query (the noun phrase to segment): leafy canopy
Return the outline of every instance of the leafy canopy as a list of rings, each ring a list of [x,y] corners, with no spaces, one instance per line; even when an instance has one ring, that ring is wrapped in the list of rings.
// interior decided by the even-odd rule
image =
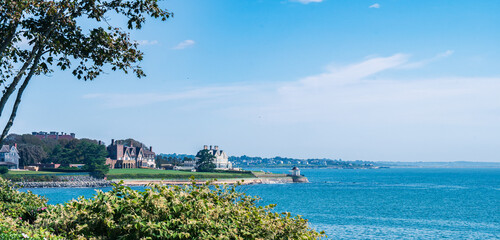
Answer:
[[[138,50],[138,43],[130,39],[129,31],[135,29],[141,29],[147,18],[158,18],[164,21],[173,14],[160,8],[157,0],[3,0],[0,5],[0,33],[2,37],[0,41],[0,84],[4,87],[0,101],[0,116],[2,115],[8,100],[18,87],[17,95],[9,118],[0,137],[0,142],[6,137],[14,121],[25,89],[34,75],[47,74],[52,72],[56,69],[65,70],[70,70],[76,78],[86,80],[93,80],[105,71],[107,66],[113,71],[120,70],[126,73],[132,71],[138,78],[146,76],[139,64],[143,57],[143,53]],[[111,25],[108,20],[111,15],[124,17],[128,20],[126,29]]]
[[[210,172],[215,170],[216,166],[214,163],[214,161],[216,157],[212,154],[211,154],[209,150],[205,149],[200,151],[199,151],[197,155],[195,156],[198,158],[196,164],[197,165],[196,170],[202,172]]]

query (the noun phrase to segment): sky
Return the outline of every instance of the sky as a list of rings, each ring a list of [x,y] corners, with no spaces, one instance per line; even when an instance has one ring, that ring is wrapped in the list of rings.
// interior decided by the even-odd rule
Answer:
[[[48,76],[39,76],[30,83],[11,132],[18,133],[45,131],[74,132],[79,137],[103,140],[109,144],[112,139],[133,138],[152,146],[155,153],[179,153],[194,154],[205,145],[218,145],[230,155],[243,155],[269,157],[320,158],[377,161],[500,161],[500,27],[500,2],[495,0],[474,1],[326,0],[169,0],[159,3],[175,15],[165,22],[149,20],[141,30],[132,32],[132,38],[138,41],[145,56],[141,64],[148,77],[141,79],[112,70],[91,82],[77,80],[68,72],[55,72]],[[110,23],[116,26],[125,26],[122,18],[110,15]]]

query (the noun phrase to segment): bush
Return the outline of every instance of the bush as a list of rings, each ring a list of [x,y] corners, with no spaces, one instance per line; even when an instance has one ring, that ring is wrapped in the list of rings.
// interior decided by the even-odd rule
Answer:
[[[47,199],[34,194],[29,191],[27,192],[21,192],[17,191],[17,187],[11,182],[0,177],[0,214],[17,219],[20,219],[29,223],[31,223],[35,221],[38,214],[46,210],[47,204]]]
[[[288,213],[278,213],[272,212],[273,205],[264,207],[255,205],[258,199],[236,191],[234,186],[210,186],[208,183],[200,186],[195,185],[173,186],[150,185],[146,190],[136,191],[118,184],[109,192],[98,191],[94,197],[89,199],[80,198],[64,204],[55,205],[47,205],[47,200],[29,192],[19,192],[11,182],[0,178],[0,239],[164,239],[317,239],[325,236],[309,228],[306,220],[299,216],[293,217]]]
[[[171,186],[151,185],[143,191],[136,191],[124,186],[118,185],[110,191],[105,193],[100,191],[91,199],[80,198],[62,205],[57,205],[41,215],[36,222],[36,226],[51,230],[58,235],[70,239],[82,238],[111,239],[138,239],[142,238],[155,239],[317,239],[324,235],[309,228],[306,220],[298,216],[293,218],[289,213],[283,214],[271,212],[273,206],[260,207],[256,205],[257,198],[247,196],[243,193],[237,192],[234,186],[230,187],[211,186],[207,184],[200,186],[193,185],[187,186]]]
[[[0,175],[4,175],[4,174],[8,173],[9,169],[8,168],[4,166],[0,166]]]

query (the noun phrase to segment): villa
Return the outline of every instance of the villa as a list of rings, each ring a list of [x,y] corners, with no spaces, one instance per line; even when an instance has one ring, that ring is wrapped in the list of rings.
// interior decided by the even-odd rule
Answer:
[[[17,144],[13,145],[15,146],[3,145],[0,151],[0,166],[5,166],[9,169],[19,169],[19,160],[20,158],[19,153],[17,149]]]
[[[122,144],[118,144],[112,139],[111,145],[107,147],[108,152],[109,156],[106,160],[106,165],[110,165],[110,169],[121,168],[156,168],[155,158],[155,154],[152,150],[152,147],[149,148],[129,146],[126,146]]]

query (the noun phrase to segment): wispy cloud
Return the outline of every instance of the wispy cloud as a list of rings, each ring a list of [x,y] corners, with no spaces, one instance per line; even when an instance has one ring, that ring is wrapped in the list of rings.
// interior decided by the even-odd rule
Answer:
[[[188,40],[190,39],[186,40],[185,40],[181,42],[174,47],[172,48],[178,50],[184,49],[188,47],[192,46],[196,43],[195,42],[194,40]]]
[[[437,54],[433,57],[428,59],[420,60],[422,61],[410,62],[400,67],[403,69],[411,69],[420,68],[431,63],[448,57],[454,54],[454,51],[452,50],[447,50],[447,51],[440,53]]]
[[[237,114],[232,111],[231,115],[242,115],[248,118],[255,116],[260,116],[270,122],[285,123],[310,122],[318,125],[335,122],[339,124],[350,125],[354,122],[371,124],[404,123],[417,123],[421,122],[438,123],[461,120],[463,124],[474,124],[474,119],[460,113],[470,111],[477,111],[477,103],[481,102],[483,109],[500,107],[495,101],[500,100],[494,92],[500,88],[500,79],[484,78],[423,78],[413,77],[401,79],[395,78],[387,78],[380,74],[386,71],[404,71],[406,66],[411,64],[416,67],[422,67],[427,64],[412,64],[410,60],[410,55],[399,53],[391,56],[371,58],[360,62],[335,68],[328,68],[325,72],[305,77],[295,81],[285,83],[274,89],[259,91],[257,95],[252,97],[261,100],[245,107],[239,106],[233,111],[241,111]],[[436,55],[425,63],[430,63],[434,59],[450,56],[453,52],[447,51]],[[479,99],[473,103],[466,99]],[[328,124],[323,127],[328,128]]]
[[[377,73],[400,66],[408,62],[409,55],[400,53],[387,57],[382,57],[370,58],[362,62],[338,68],[329,68],[326,72],[319,74],[303,78],[297,82],[283,88],[282,90],[289,88],[294,88],[298,86],[301,88],[312,88],[337,85],[351,84],[364,78]]]
[[[316,3],[323,2],[323,0],[289,0],[293,2],[298,2],[303,4]]]
[[[231,86],[229,87],[207,87],[182,91],[175,93],[132,93],[128,94],[108,93],[87,94],[82,97],[85,99],[97,99],[103,101],[104,106],[111,108],[119,108],[134,107],[166,102],[182,100],[187,101],[192,100],[211,99],[233,95],[249,90],[249,88],[244,86]]]
[[[376,9],[380,8],[380,4],[376,3],[371,5],[370,4],[369,8],[376,8]]]
[[[159,42],[156,40],[140,40],[136,42],[139,43],[141,45],[157,45]]]

